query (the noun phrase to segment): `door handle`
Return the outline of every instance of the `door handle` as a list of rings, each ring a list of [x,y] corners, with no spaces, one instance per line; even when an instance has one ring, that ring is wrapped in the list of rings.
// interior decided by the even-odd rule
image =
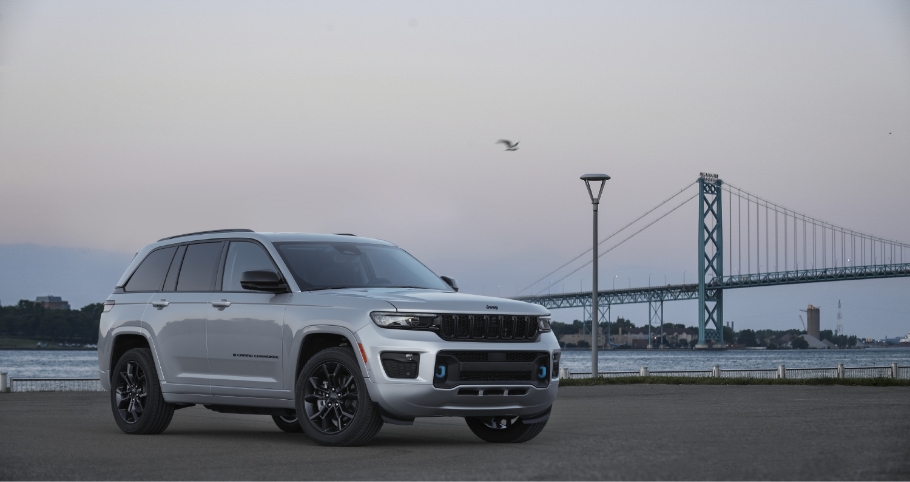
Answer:
[[[213,307],[219,308],[221,309],[229,307],[231,304],[231,302],[225,299],[220,300],[222,301],[212,301],[211,303]]]
[[[151,302],[152,306],[160,310],[169,305],[169,302],[164,299],[159,300],[161,301],[153,301]]]

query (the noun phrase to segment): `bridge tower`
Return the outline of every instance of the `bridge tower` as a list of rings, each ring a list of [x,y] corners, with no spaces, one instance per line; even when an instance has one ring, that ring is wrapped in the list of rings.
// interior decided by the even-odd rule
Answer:
[[[722,183],[717,174],[701,173],[698,183],[699,189],[698,289],[699,303],[699,337],[696,348],[709,348],[709,341],[716,346],[724,347],[723,332],[723,249],[722,208]],[[715,279],[720,285],[712,283]]]

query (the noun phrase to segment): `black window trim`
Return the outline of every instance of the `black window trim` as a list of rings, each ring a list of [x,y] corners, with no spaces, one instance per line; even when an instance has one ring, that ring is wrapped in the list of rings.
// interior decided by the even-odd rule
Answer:
[[[223,276],[226,262],[227,251],[231,242],[250,242],[259,245],[264,251],[280,278],[287,284],[287,279],[282,272],[274,258],[264,244],[258,240],[250,238],[235,237],[230,238],[219,238],[169,244],[158,247],[148,253],[137,266],[123,285],[115,287],[115,293],[212,293],[216,292],[231,293],[266,293],[259,291],[248,290],[238,291],[222,291]],[[204,244],[218,242],[223,243],[220,260],[218,261],[214,289],[210,291],[176,291],[176,281],[174,291],[163,291],[166,281],[174,260],[173,256],[160,288],[155,291],[126,291],[125,287],[145,260],[153,253],[159,250],[176,247],[175,256],[179,249],[194,244]],[[178,269],[177,279],[179,280],[179,273],[182,269],[183,258]]]
[[[185,256],[187,244],[176,244],[177,250],[172,261],[167,274],[166,273],[164,284],[159,292],[166,293],[176,293],[176,287],[180,272],[182,268],[183,260]],[[170,277],[170,272],[172,269],[176,269],[173,281],[173,289],[168,289],[168,281]],[[180,255],[179,264],[175,266],[174,262],[177,262],[177,256]]]

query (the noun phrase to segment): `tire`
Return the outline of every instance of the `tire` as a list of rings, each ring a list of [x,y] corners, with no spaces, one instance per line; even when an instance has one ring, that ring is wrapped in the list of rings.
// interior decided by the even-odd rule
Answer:
[[[492,443],[522,443],[530,440],[537,436],[543,429],[548,421],[530,424],[524,424],[520,418],[498,417],[487,417],[483,418],[475,417],[466,417],[465,419],[468,426],[474,434],[484,441]]]
[[[298,419],[297,420],[296,413],[292,416],[272,415],[273,420],[280,430],[289,433],[301,433],[302,429]]]
[[[118,361],[111,376],[111,403],[114,419],[122,431],[128,434],[148,435],[161,433],[167,428],[173,416],[175,406],[164,401],[151,352],[148,348],[135,348],[126,352]]]
[[[301,371],[295,387],[295,401],[297,412],[303,432],[318,444],[328,446],[354,446],[366,444],[375,436],[384,424],[378,408],[368,395],[365,382],[354,354],[350,349],[337,347],[325,349],[311,358]]]

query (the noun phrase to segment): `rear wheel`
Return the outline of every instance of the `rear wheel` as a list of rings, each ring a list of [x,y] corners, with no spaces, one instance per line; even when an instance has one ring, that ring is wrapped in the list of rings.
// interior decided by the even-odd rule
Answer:
[[[352,446],[366,444],[377,434],[383,423],[378,407],[370,398],[367,392],[365,382],[354,354],[350,349],[337,347],[326,349],[318,353],[305,365],[298,378],[295,389],[296,410],[303,432],[318,444],[332,446]]]
[[[527,424],[523,423],[520,418],[514,417],[466,417],[465,419],[467,424],[473,433],[484,441],[494,443],[522,443],[530,440],[537,436],[543,429],[547,422]]]
[[[283,431],[289,433],[299,433],[303,431],[295,412],[293,415],[272,415],[273,420],[278,427]]]
[[[135,348],[126,352],[117,363],[112,373],[111,388],[111,406],[116,423],[126,434],[156,434],[165,430],[172,419],[175,406],[164,401],[151,352],[148,348]]]

